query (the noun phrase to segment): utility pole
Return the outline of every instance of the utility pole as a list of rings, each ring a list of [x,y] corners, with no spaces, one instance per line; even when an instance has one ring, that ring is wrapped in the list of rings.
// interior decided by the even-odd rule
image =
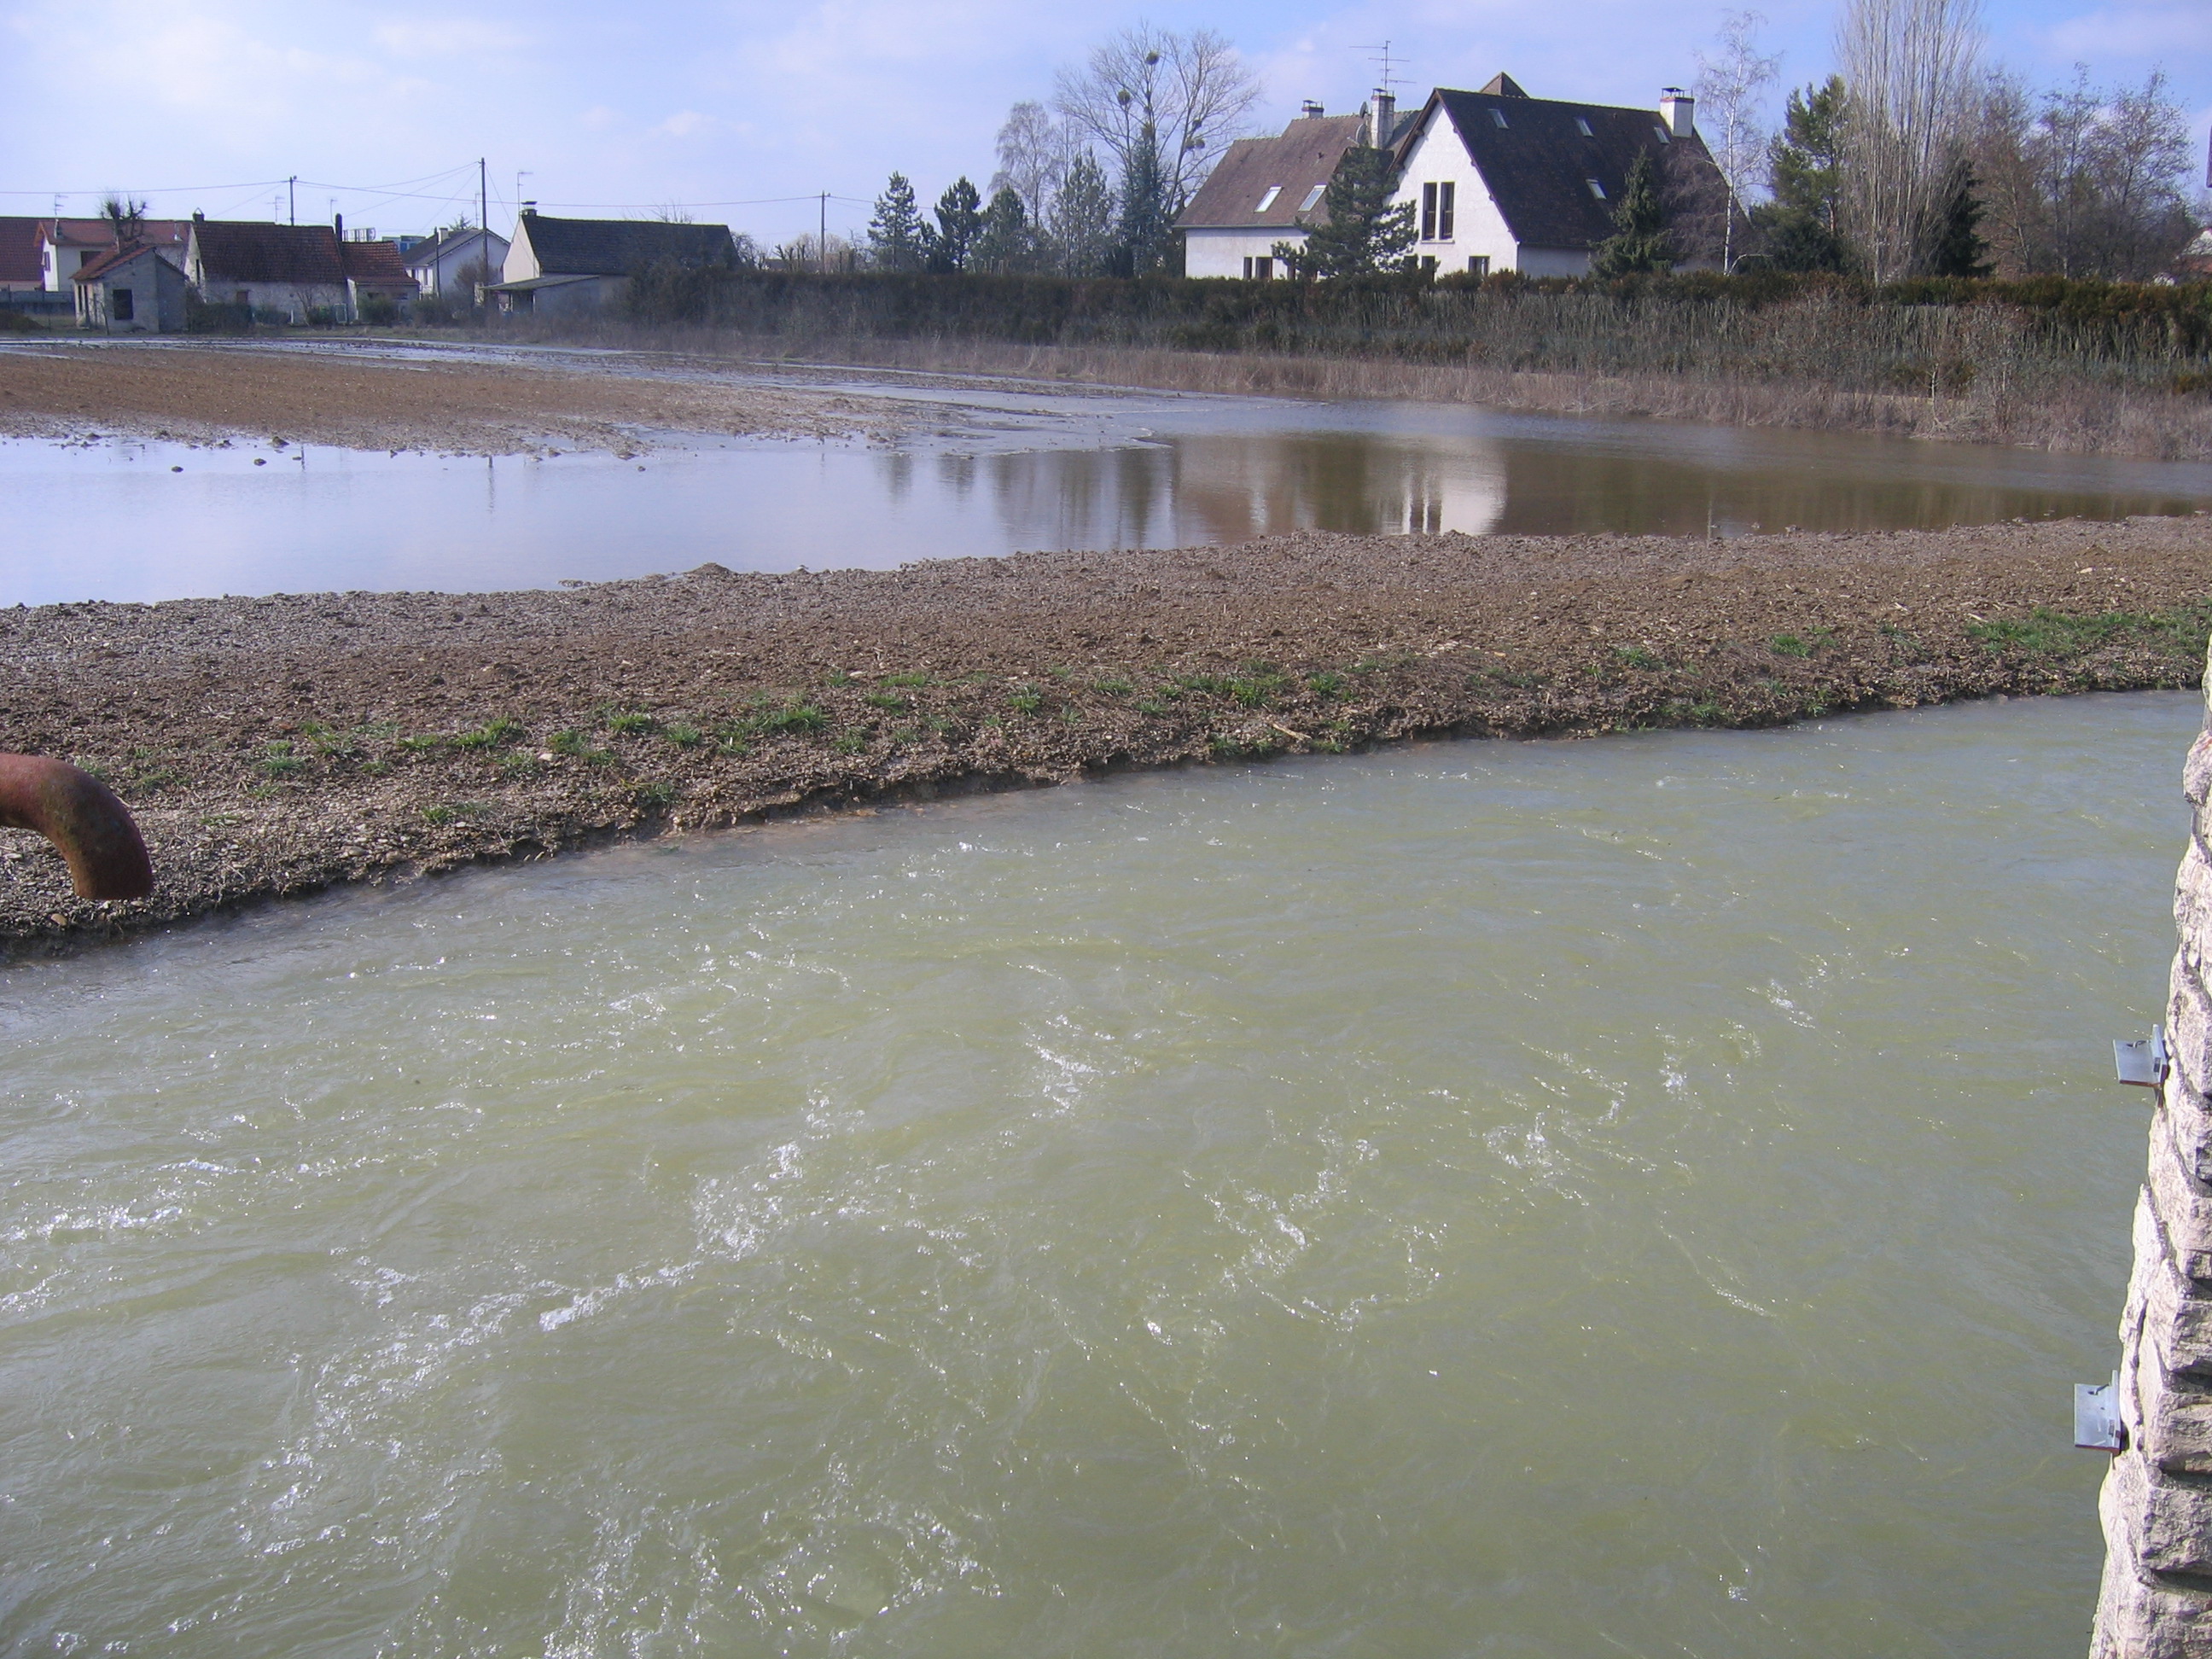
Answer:
[[[296,226],[296,190],[297,176],[294,175],[288,179],[288,200],[289,217],[291,223]]]
[[[825,191],[820,194],[820,214],[817,240],[817,263],[819,270],[823,274],[827,274],[830,269],[826,238],[826,206],[830,193]]]
[[[480,179],[480,229],[485,233],[488,239],[489,228],[488,167],[486,158],[480,157],[479,164]],[[488,261],[488,240],[486,256]]]

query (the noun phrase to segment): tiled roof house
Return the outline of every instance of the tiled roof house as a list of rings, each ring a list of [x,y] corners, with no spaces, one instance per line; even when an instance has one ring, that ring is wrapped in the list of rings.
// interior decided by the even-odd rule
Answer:
[[[70,293],[73,276],[82,266],[104,256],[118,245],[117,225],[107,218],[47,217],[36,222],[41,286],[51,293]],[[137,226],[134,240],[153,246],[181,268],[185,262],[189,222],[143,219]]]
[[[1420,239],[1416,253],[1440,272],[1519,271],[1537,276],[1586,275],[1594,248],[1615,233],[1613,217],[1626,175],[1639,154],[1651,155],[1674,216],[1684,269],[1708,265],[1699,221],[1727,211],[1725,187],[1694,125],[1694,100],[1668,88],[1655,111],[1531,98],[1503,73],[1477,92],[1437,88],[1396,143],[1400,182],[1395,199],[1416,204]]]
[[[550,217],[526,207],[507,252],[501,282],[489,288],[504,310],[544,313],[589,309],[619,300],[631,276],[647,265],[665,262],[697,266],[734,263],[735,243],[726,226],[626,220],[582,220]]]
[[[1278,244],[1303,245],[1310,226],[1326,221],[1325,189],[1347,152],[1355,147],[1388,142],[1410,118],[1399,117],[1389,94],[1378,92],[1367,109],[1357,114],[1328,117],[1313,102],[1279,135],[1232,143],[1176,222],[1183,236],[1187,276],[1267,278],[1280,274],[1273,250]]]
[[[414,295],[416,284],[391,241],[344,241],[342,220],[331,226],[194,220],[191,223],[185,273],[204,300],[210,303],[246,305],[259,311],[281,313],[291,323],[304,323],[321,315],[341,320],[356,317],[359,299],[375,294],[403,303]]]
[[[39,220],[34,217],[0,216],[0,292],[24,292],[41,290],[44,286],[40,260]]]

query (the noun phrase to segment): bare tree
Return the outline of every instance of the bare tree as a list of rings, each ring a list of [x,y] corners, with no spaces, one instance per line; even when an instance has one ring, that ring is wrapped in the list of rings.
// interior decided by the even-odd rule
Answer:
[[[1080,143],[1070,128],[1040,103],[1026,100],[1014,104],[999,133],[996,146],[1000,166],[991,180],[991,192],[1010,188],[1020,200],[1030,224],[1045,222]]]
[[[1720,49],[1717,58],[1697,53],[1699,69],[1697,87],[1699,112],[1710,121],[1711,154],[1726,186],[1728,199],[1722,216],[1719,255],[1723,271],[1733,271],[1737,253],[1736,223],[1749,210],[1745,192],[1757,183],[1765,167],[1769,139],[1759,118],[1762,91],[1777,79],[1782,54],[1760,54],[1757,49],[1757,33],[1766,20],[1755,10],[1725,12],[1717,37]]]
[[[1207,28],[1182,34],[1139,23],[1096,47],[1080,70],[1061,70],[1056,79],[1055,106],[1083,140],[1101,143],[1114,155],[1124,177],[1140,166],[1139,151],[1156,145],[1167,214],[1177,214],[1237,134],[1237,128],[1260,97],[1261,88],[1226,38]]]
[[[1838,54],[1847,88],[1844,182],[1847,225],[1876,282],[1893,281],[1923,270],[1936,240],[1954,167],[1963,149],[1981,38],[1979,0],[1848,0],[1838,28]]]

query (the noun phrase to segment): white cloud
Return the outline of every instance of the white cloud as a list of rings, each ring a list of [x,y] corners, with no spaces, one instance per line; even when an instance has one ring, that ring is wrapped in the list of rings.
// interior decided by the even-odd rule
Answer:
[[[386,21],[372,30],[370,38],[387,52],[404,58],[471,56],[514,52],[531,44],[529,38],[512,28],[481,20],[465,18],[418,18]]]

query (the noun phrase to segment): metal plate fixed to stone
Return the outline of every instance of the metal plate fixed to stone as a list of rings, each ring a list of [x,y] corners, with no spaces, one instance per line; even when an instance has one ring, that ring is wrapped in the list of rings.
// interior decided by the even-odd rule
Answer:
[[[2156,1088],[2161,1086],[2171,1066],[2161,1026],[2154,1028],[2151,1038],[2131,1041],[2116,1041],[2113,1045],[2118,1081],[2124,1085]]]
[[[2074,1384],[2074,1443],[2076,1448],[2118,1453],[2125,1448],[2125,1433],[2118,1414],[2118,1376],[2117,1371],[2106,1385]]]

